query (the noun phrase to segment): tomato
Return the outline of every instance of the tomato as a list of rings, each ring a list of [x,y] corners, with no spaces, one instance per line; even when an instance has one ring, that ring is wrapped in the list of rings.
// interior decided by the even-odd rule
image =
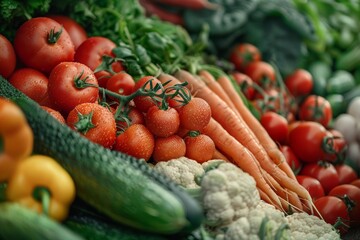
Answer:
[[[77,49],[75,53],[75,61],[82,63],[88,66],[91,70],[95,71],[99,67],[103,61],[103,56],[116,57],[111,51],[117,46],[114,42],[107,38],[98,36],[90,37],[85,40]],[[109,78],[112,74],[108,71],[102,70],[103,71],[96,72],[95,75],[101,87],[106,87],[106,83]],[[118,61],[111,64],[111,69],[116,73],[124,70],[122,64]]]
[[[343,234],[347,232],[348,228],[347,226],[349,223],[350,218],[346,206],[342,200],[336,197],[332,196],[325,196],[317,199],[314,203],[314,205],[318,211],[319,212],[315,211],[315,215],[317,216],[321,215],[325,222],[329,223],[329,224],[333,225],[338,222],[339,219],[341,221],[345,224],[341,224],[336,227],[340,232],[340,234]]]
[[[252,100],[255,98],[255,90],[253,86],[253,82],[251,78],[248,76],[242,73],[238,72],[235,72],[231,74],[235,81],[239,86],[242,92],[245,96],[247,99]]]
[[[161,161],[167,161],[173,159],[174,159],[185,156],[186,150],[186,148],[184,140],[180,137],[176,135],[172,135],[164,138],[156,138],[155,141],[155,145],[154,149],[153,156],[154,161],[158,162]]]
[[[50,18],[61,24],[68,33],[74,45],[75,49],[77,49],[79,45],[87,39],[87,34],[84,28],[74,20],[71,18],[67,16],[57,15],[56,15],[47,16]]]
[[[357,174],[353,168],[345,164],[339,164],[334,166],[338,174],[339,178],[340,184],[349,184],[358,178]]]
[[[348,210],[350,218],[350,225],[353,226],[360,226],[360,188],[350,184],[343,184],[334,188],[330,191],[328,195],[331,196],[335,196],[343,200]]]
[[[112,148],[116,138],[116,125],[115,120],[113,115],[107,108],[100,105],[96,103],[83,103],[76,106],[68,115],[66,120],[66,124],[71,128],[75,130],[91,141],[101,145],[106,148]]]
[[[57,65],[62,62],[74,61],[75,47],[70,37],[65,29],[56,21],[46,17],[38,17],[36,18],[32,18],[20,26],[15,35],[14,44],[15,51],[20,60],[27,66],[43,72],[48,73]]]
[[[330,104],[328,100],[321,96],[313,95],[309,95],[300,105],[299,114],[299,118],[300,120],[311,121],[319,122],[321,124],[325,127],[328,127],[329,124],[332,119],[332,109]]]
[[[320,181],[315,178],[309,176],[301,175],[297,175],[296,178],[300,185],[302,185],[309,193],[312,198],[313,202],[314,201],[319,198],[325,196],[325,193]]]
[[[230,62],[232,62],[237,70],[243,70],[249,63],[259,61],[261,60],[261,54],[259,49],[255,46],[249,43],[240,43],[235,46],[232,50],[229,58]]]
[[[212,159],[213,155],[215,151],[215,145],[213,141],[209,136],[203,134],[199,134],[194,136],[190,135],[185,137],[184,139],[186,146],[186,152],[185,156],[188,158],[195,160],[200,163],[202,163]]]
[[[66,120],[65,119],[60,112],[57,111],[49,107],[43,106],[40,107],[42,108],[46,111],[52,116],[60,122],[64,124],[66,124]]]
[[[287,76],[284,81],[287,88],[291,94],[295,97],[304,96],[310,94],[312,90],[313,86],[313,79],[311,73],[304,69],[296,69],[293,73]]]
[[[178,108],[179,117],[180,119],[180,123],[181,127],[189,130],[198,131],[202,130],[209,122],[211,118],[211,110],[210,106],[205,100],[201,98],[193,97],[187,104],[182,106],[183,107]]]
[[[244,73],[250,77],[255,83],[261,86],[270,86],[275,84],[276,80],[276,76],[274,67],[268,63],[263,61],[257,61],[255,62],[249,63],[245,69]]]
[[[331,130],[328,130],[333,137],[334,138],[329,139],[329,143],[333,145],[333,153],[330,153],[326,155],[328,156],[327,160],[336,163],[343,163],[345,160],[347,154],[346,153],[348,146],[343,134],[339,131],[334,129],[329,129]]]
[[[157,106],[152,106],[147,112],[145,116],[145,126],[149,129],[151,133],[158,137],[167,137],[174,134],[178,131],[180,125],[180,121],[178,112],[173,108],[163,109],[161,109]]]
[[[339,182],[339,177],[334,166],[331,164],[327,162],[319,162],[315,163],[308,163],[304,165],[299,174],[300,175],[304,175],[312,177],[318,180],[321,184],[326,194],[333,188],[339,185],[340,181]]]
[[[123,117],[126,117],[129,122],[129,125],[136,124],[145,124],[145,118],[143,113],[136,108],[132,106],[130,106]],[[117,127],[119,130],[124,129],[128,127],[128,125],[126,122],[126,120],[121,120],[121,117],[118,121],[116,118]]]
[[[154,138],[150,131],[142,124],[134,124],[129,127],[122,133],[117,136],[116,141],[114,146],[114,150],[122,152],[134,157],[141,159],[149,160],[154,150]]]
[[[360,179],[355,179],[357,180],[352,181],[350,184],[360,188]]]
[[[296,126],[292,127],[291,131],[289,132],[288,139],[288,144],[299,159],[304,162],[316,162],[320,160],[324,160],[326,153],[324,148],[330,148],[331,144],[325,139],[331,139],[332,135],[328,133],[324,127],[320,124],[316,122],[307,121],[303,122],[296,123]]]
[[[286,142],[288,134],[288,124],[287,119],[279,114],[276,113],[271,111],[268,111],[261,116],[260,122],[270,136],[274,141],[278,143],[283,144]]]
[[[0,53],[1,51],[0,58],[0,75],[4,77],[4,78],[8,78],[13,72],[15,70],[16,64],[16,56],[15,51],[12,44],[11,43],[6,37],[0,34]]]
[[[77,81],[85,80],[86,78],[86,83],[91,84],[98,86],[97,81],[92,70],[85,65],[80,63],[74,62],[62,62],[55,67],[51,72],[49,78],[48,91],[50,99],[54,104],[57,110],[65,114],[66,114],[73,109],[78,105],[82,103],[94,103],[98,100],[99,96],[99,92],[97,87],[93,87],[79,88],[75,85]]]
[[[141,88],[145,88],[143,89],[148,90],[152,87],[154,89],[156,85],[161,86],[157,92],[157,93],[161,93],[162,85],[159,79],[158,79],[153,76],[144,76],[136,82],[134,87],[134,91],[136,91]],[[136,96],[133,100],[137,108],[138,109],[143,112],[147,112],[152,106],[156,106],[156,101],[149,96]]]
[[[106,89],[121,95],[129,95],[134,92],[135,83],[134,78],[133,80],[132,76],[127,73],[122,71],[113,75],[113,76],[108,79],[106,85]],[[117,98],[110,96],[108,97],[114,100]]]
[[[285,157],[286,160],[289,165],[295,174],[298,174],[301,169],[302,165],[302,164],[298,158],[296,156],[290,147],[285,145],[282,145],[280,148],[281,151]]]

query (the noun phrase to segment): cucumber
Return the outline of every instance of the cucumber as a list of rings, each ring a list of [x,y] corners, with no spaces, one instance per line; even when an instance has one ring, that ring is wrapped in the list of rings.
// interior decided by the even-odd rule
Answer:
[[[0,239],[5,240],[21,239],[22,240],[32,240],[36,239],[47,240],[79,240],[84,239],[79,235],[78,235],[59,223],[45,216],[18,204],[12,203],[6,202],[8,203],[0,203]]]
[[[168,178],[152,169],[146,162],[116,151],[109,150],[88,140],[75,131],[62,124],[45,111],[35,102],[16,89],[5,79],[0,77],[0,96],[8,98],[17,104],[25,114],[34,134],[34,152],[52,157],[70,174],[75,183],[78,196],[96,209],[114,220],[129,226],[145,231],[163,234],[187,233],[199,227],[203,218],[203,212],[199,203]]]

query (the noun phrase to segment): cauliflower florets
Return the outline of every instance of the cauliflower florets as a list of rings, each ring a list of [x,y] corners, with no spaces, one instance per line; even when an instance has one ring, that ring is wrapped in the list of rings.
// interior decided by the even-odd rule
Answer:
[[[304,239],[309,240],[341,240],[340,236],[333,227],[332,225],[327,223],[321,219],[315,216],[304,213],[294,213],[286,217],[290,228],[291,240],[302,240]]]

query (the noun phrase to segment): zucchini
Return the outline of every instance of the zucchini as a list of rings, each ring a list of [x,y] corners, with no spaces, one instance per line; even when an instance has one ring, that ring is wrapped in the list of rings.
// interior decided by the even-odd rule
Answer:
[[[47,240],[79,240],[84,239],[79,235],[78,235],[59,223],[49,218],[44,215],[36,213],[36,212],[25,207],[20,205],[21,204],[6,202],[8,203],[0,203],[0,239],[5,240],[21,239],[22,240],[32,240],[36,239]]]
[[[188,233],[200,226],[203,218],[202,208],[199,203],[168,178],[152,169],[146,162],[116,151],[109,150],[88,140],[75,131],[62,124],[45,111],[35,102],[16,89],[5,79],[0,76],[0,96],[10,99],[20,107],[26,116],[34,134],[34,152],[52,157],[70,174],[75,183],[78,196],[96,209],[114,220],[129,226],[145,231],[163,234]]]

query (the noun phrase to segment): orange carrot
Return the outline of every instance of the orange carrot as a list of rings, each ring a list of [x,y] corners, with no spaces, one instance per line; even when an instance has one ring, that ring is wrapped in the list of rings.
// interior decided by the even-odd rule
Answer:
[[[229,159],[221,152],[216,148],[213,155],[212,159],[221,159],[225,161],[229,162]]]
[[[211,108],[213,118],[221,124],[227,132],[250,151],[258,161],[262,169],[263,169],[272,175],[276,181],[280,182],[280,185],[296,193],[300,197],[309,201],[309,204],[312,203],[311,197],[306,189],[299,184],[296,180],[289,177],[282,171],[278,167],[271,159],[254,134],[241,117],[237,116],[222,99],[215,94],[201,81],[197,79],[190,73],[184,70],[178,70],[174,76],[181,81],[187,81],[189,84],[189,88],[195,96],[202,98],[207,101]],[[240,112],[241,116],[244,113]]]
[[[246,106],[232,84],[231,80],[226,76],[220,76],[217,80],[224,90],[229,96],[239,112],[241,112],[242,117],[251,130],[259,140],[259,141],[264,148],[267,153],[270,157],[280,169],[286,173],[289,177],[295,180],[296,178],[294,173],[291,168],[287,163],[284,156],[276,144],[271,138],[267,132]]]
[[[273,202],[279,206],[281,206],[280,200],[276,194],[271,188],[265,180],[262,174],[260,167],[251,152],[233,137],[215,120],[212,117],[209,123],[203,130],[203,133],[209,136],[214,142],[216,147],[225,154],[229,156],[233,163],[252,176],[255,180],[259,189],[266,193]]]

